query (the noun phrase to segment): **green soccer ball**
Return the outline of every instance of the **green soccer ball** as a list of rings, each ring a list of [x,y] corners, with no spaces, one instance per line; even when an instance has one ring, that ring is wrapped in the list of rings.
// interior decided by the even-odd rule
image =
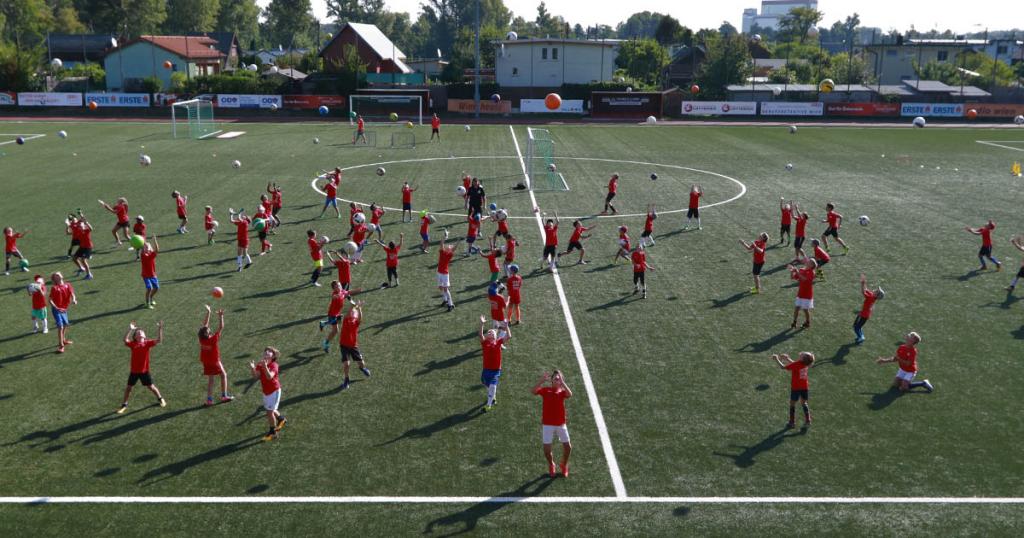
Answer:
[[[129,240],[130,244],[134,249],[138,250],[142,249],[145,243],[145,237],[138,235],[132,235]]]
[[[350,119],[356,119],[357,115],[358,114],[354,111],[350,111],[349,114]]]
[[[22,258],[19,263],[21,269],[26,271],[29,267],[29,262],[26,258]]]
[[[393,122],[398,120],[398,114],[393,112],[389,115],[390,120],[393,121]]]
[[[266,227],[266,220],[261,218],[258,218],[254,220],[253,224],[254,228],[258,231],[263,231]]]

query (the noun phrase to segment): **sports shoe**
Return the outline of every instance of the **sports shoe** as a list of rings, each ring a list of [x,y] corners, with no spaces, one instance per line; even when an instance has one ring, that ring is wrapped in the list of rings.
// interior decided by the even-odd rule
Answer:
[[[322,285],[322,284],[316,281],[311,281],[311,284],[316,287],[321,287]]]
[[[220,398],[220,402],[225,403],[232,402],[235,398],[235,397],[231,395],[222,395]]]
[[[152,303],[148,303],[146,306],[147,309],[154,309],[155,307]]]
[[[214,401],[212,397],[208,397],[206,400],[204,405],[207,407],[213,406],[214,405]]]
[[[555,465],[553,462],[548,464],[548,470],[549,476],[553,478],[557,476],[556,471]]]
[[[996,267],[996,272],[1001,272],[1002,268],[1002,264],[997,264]],[[22,270],[26,270],[28,269],[24,269]]]
[[[850,249],[849,247],[843,247],[843,252],[844,256],[847,255]]]
[[[865,340],[865,338],[863,337],[857,337],[855,340],[855,344],[862,344]]]
[[[791,429],[795,428],[795,422],[793,421],[787,422],[786,429]]]
[[[386,289],[390,286],[388,282],[385,282],[380,285],[381,290],[382,289]]]
[[[277,422],[276,426],[275,431],[278,432],[283,429],[287,422],[287,420],[284,416],[280,416]]]
[[[759,289],[755,287],[750,289],[750,293],[753,294],[758,294],[761,292],[758,290]]]
[[[1015,287],[1015,286],[1012,285],[1005,288],[1006,291],[1010,292],[1014,291]]]
[[[562,477],[567,478],[569,477],[569,465],[570,464],[566,463],[564,464],[560,464],[560,468]]]
[[[43,334],[47,334],[49,331],[48,327],[45,327],[45,325],[42,331]]]
[[[61,346],[59,346],[56,351],[58,353],[64,353],[65,351],[65,347]]]
[[[87,273],[85,277],[84,276],[84,280],[93,280],[93,276],[91,273]]]
[[[325,354],[328,354],[330,349],[330,345],[329,340],[324,340],[322,347],[323,350]]]
[[[494,408],[494,406],[492,405],[485,405],[483,409],[483,412],[487,413],[492,411]]]
[[[371,373],[369,369],[364,367],[365,368],[360,368],[360,370],[366,377],[370,377],[371,375]]]
[[[116,414],[124,414],[127,410],[128,407],[127,404],[123,404],[116,410]]]
[[[642,299],[646,299],[647,297],[647,293],[645,290],[642,294]]]
[[[242,272],[243,268],[242,266],[238,266],[237,268],[237,272]]]
[[[244,265],[244,269],[247,269],[252,266],[252,262],[249,262]]]
[[[166,407],[167,404],[165,399],[163,398],[159,398],[158,401],[160,407],[162,408]]]
[[[326,324],[326,321],[322,320],[318,322],[319,331],[322,332]]]
[[[344,390],[348,389],[350,385],[350,381],[347,379],[343,381],[343,383],[341,385],[339,390]]]
[[[447,312],[451,312],[454,308],[454,306],[449,304],[448,306],[447,304]]]
[[[934,392],[934,388],[930,381],[926,379],[926,380],[923,381],[924,385],[924,388],[930,393]]]
[[[269,432],[262,437],[262,440],[267,442],[275,440],[277,436],[276,432],[274,430],[270,430]]]

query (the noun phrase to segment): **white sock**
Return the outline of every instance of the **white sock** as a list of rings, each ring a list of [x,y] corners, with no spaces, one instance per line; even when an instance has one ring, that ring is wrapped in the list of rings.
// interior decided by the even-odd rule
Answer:
[[[700,228],[701,226],[701,222],[699,217],[695,220],[697,220],[697,227]]]
[[[38,330],[38,320],[34,318],[32,320],[34,330]]]
[[[44,318],[42,321],[42,323],[43,331],[46,332],[48,331],[48,320]]]
[[[496,395],[497,385],[493,384],[487,386],[487,406],[493,405],[494,400]]]
[[[243,258],[240,254],[239,256],[236,257],[237,265],[239,267],[241,267]]]
[[[247,253],[246,252],[245,257],[246,263],[251,264],[252,262],[250,255]]]

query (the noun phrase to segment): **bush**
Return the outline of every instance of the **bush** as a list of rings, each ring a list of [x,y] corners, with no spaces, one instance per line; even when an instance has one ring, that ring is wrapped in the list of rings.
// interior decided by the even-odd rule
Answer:
[[[188,77],[184,72],[176,71],[171,74],[170,79],[171,80],[170,91],[174,93],[184,93],[187,87]]]
[[[15,91],[41,91],[43,87],[43,79],[36,74],[41,67],[40,59],[45,57],[45,50],[40,48],[32,49],[19,49],[13,44],[0,41],[0,89]]]
[[[185,93],[196,94],[210,93],[219,94],[276,94],[280,84],[276,80],[260,78],[255,72],[245,71],[237,71],[232,74],[223,73],[214,75],[194,77],[191,81],[184,84]]]
[[[143,79],[142,84],[142,89],[144,93],[152,94],[161,92],[163,88],[163,84],[162,80],[154,76],[150,76]]]
[[[105,71],[100,63],[79,63],[70,68],[58,70],[56,76],[58,80],[64,80],[67,78],[76,78],[81,77],[88,78],[90,86],[102,88],[106,86],[105,75]]]

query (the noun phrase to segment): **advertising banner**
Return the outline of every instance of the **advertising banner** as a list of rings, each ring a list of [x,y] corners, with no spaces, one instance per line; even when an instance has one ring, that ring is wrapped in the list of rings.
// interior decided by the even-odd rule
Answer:
[[[54,106],[79,107],[83,106],[83,95],[80,93],[61,93],[39,92],[22,92],[17,94],[18,106]]]
[[[282,96],[278,95],[258,95],[236,94],[217,94],[217,107],[224,108],[268,109],[276,105],[279,109],[282,105]]]
[[[560,108],[556,110],[551,110],[547,108],[544,99],[520,99],[520,112],[527,113],[566,113],[583,114],[584,100],[562,100]]]
[[[900,105],[896,103],[827,103],[825,106],[825,114],[832,116],[858,116],[862,117],[877,116],[899,116],[900,112]]]
[[[151,106],[151,100],[149,94],[141,93],[87,93],[85,96],[85,103],[96,102],[99,107],[147,107]]]
[[[975,109],[979,117],[1000,118],[1013,118],[1019,115],[1024,115],[1024,104],[1001,104],[979,103],[967,103],[963,106],[965,110]]]
[[[0,91],[0,106],[12,106],[17,104],[16,98],[16,94],[13,92],[4,91]]]
[[[757,103],[748,101],[740,102],[718,101],[682,101],[682,115],[757,115]]]
[[[481,100],[480,105],[480,109],[481,113],[494,114],[507,114],[511,113],[511,101],[503,101],[495,102],[488,100]],[[460,113],[475,113],[475,103],[473,99],[448,99],[448,111]]]
[[[822,116],[824,113],[824,107],[822,102],[814,102],[810,103],[804,102],[762,102],[760,112],[761,116]]]
[[[283,101],[284,107],[288,108],[303,109],[316,109],[320,106],[337,107],[346,107],[346,99],[344,96],[316,95],[283,95]]]
[[[903,103],[901,107],[901,116],[943,117],[962,117],[964,114],[964,105],[957,103]]]

